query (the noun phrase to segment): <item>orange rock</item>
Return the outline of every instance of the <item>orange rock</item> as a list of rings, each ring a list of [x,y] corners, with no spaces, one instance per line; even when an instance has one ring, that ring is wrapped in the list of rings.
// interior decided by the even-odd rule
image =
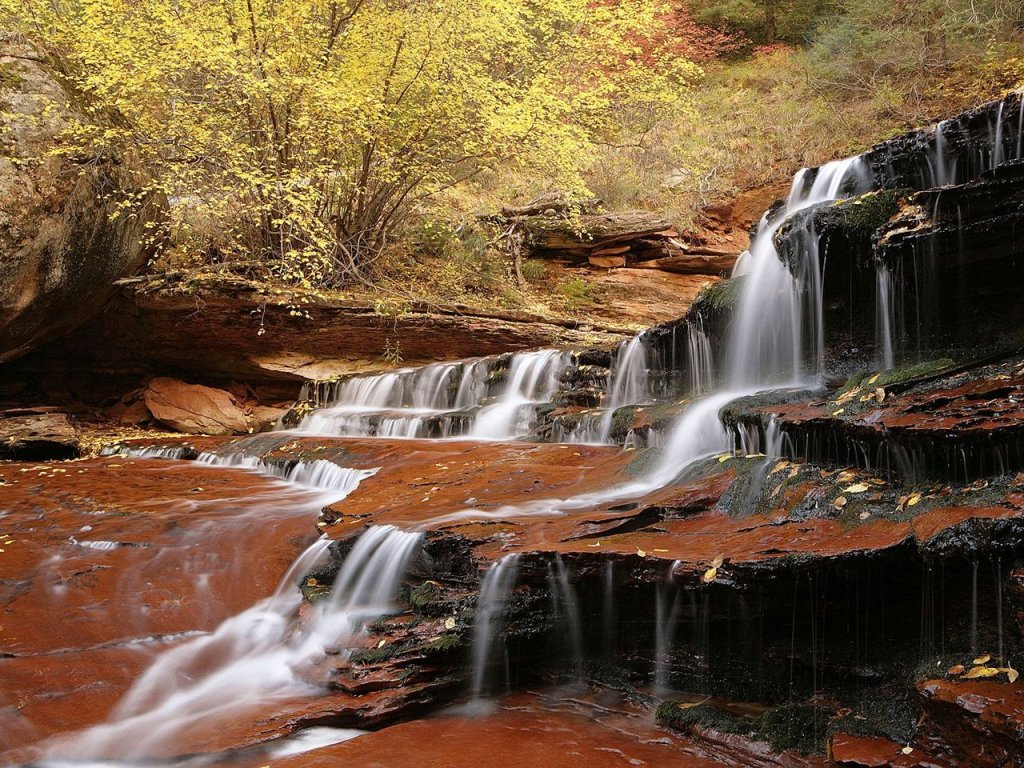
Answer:
[[[191,385],[172,378],[163,377],[152,379],[144,395],[145,404],[155,419],[165,426],[183,433],[221,435],[248,432],[248,424],[245,413],[238,406],[234,397],[228,392],[200,385]]]

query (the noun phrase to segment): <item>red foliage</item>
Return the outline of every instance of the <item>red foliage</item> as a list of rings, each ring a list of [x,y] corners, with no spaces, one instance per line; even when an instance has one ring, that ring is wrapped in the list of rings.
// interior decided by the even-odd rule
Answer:
[[[663,29],[655,30],[651,37],[651,41],[654,45],[653,50],[659,50],[684,57],[697,63],[705,63],[734,52],[744,46],[746,40],[741,35],[698,24],[684,3],[673,3],[673,9],[661,16],[659,20],[663,25]]]

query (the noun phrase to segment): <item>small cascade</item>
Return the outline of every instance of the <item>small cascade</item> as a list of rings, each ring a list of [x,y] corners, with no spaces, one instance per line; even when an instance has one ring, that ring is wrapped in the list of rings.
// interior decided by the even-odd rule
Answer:
[[[894,286],[889,266],[885,264],[879,264],[876,268],[876,318],[877,346],[880,358],[878,362],[881,370],[891,370],[895,364],[895,339]]]
[[[162,446],[153,446],[141,448],[126,448],[122,446],[115,445],[101,449],[100,456],[122,455],[138,459],[185,460],[195,455],[190,447],[178,445]]]
[[[216,454],[208,452],[199,453],[196,462],[212,466],[231,467],[251,470],[266,476],[279,479],[315,490],[337,492],[342,499],[358,486],[360,482],[376,473],[377,469],[361,470],[342,467],[328,460],[285,462],[268,461],[264,459],[239,453]]]
[[[714,385],[714,367],[712,347],[709,339],[705,331],[702,317],[698,315],[695,319],[686,322],[687,338],[689,383],[691,395],[699,396],[710,392]]]
[[[178,645],[163,653],[136,681],[107,722],[61,742],[51,751],[52,756],[79,758],[83,755],[107,758],[140,759],[173,747],[179,738],[200,722],[238,717],[251,708],[269,700],[315,695],[320,690],[301,675],[330,650],[342,646],[369,620],[393,610],[391,603],[423,536],[387,526],[370,528],[357,542],[336,581],[331,600],[318,608],[309,624],[298,622],[299,581],[326,557],[330,541],[321,538],[296,558],[273,596],[222,623],[214,632]]]
[[[573,677],[578,677],[582,671],[584,659],[584,645],[581,614],[578,597],[575,588],[570,580],[568,570],[562,558],[556,555],[554,571],[549,569],[548,579],[555,627],[565,639],[567,656],[569,660],[569,670]]]
[[[619,346],[611,369],[601,414],[585,417],[567,438],[566,442],[580,444],[608,444],[613,442],[611,436],[615,411],[624,406],[642,403],[651,398],[649,372],[649,352],[643,333]]]
[[[506,370],[495,369],[498,361],[491,359],[439,364],[375,375],[349,378],[330,387],[326,395],[327,405],[306,415],[297,428],[298,432],[315,435],[402,438],[454,438],[468,436],[478,439],[506,440],[526,437],[533,422],[535,406],[548,401],[557,388],[560,374],[572,362],[568,353],[548,349],[512,355]]]
[[[603,588],[602,622],[603,636],[603,642],[605,655],[609,660],[614,658],[617,649],[616,632],[615,587],[615,564],[613,560],[608,560],[605,565]]]
[[[801,382],[808,374],[816,377],[822,366],[823,319],[820,298],[821,274],[816,237],[807,237],[801,250],[799,269],[791,270],[779,257],[775,243],[775,235],[790,215],[803,209],[864,191],[868,186],[868,171],[860,157],[830,162],[816,170],[803,170],[795,176],[784,211],[768,212],[762,219],[747,256],[737,266],[747,277],[740,298],[729,343],[727,367],[730,385],[739,388],[759,388],[774,383],[781,384]],[[811,301],[811,312],[803,311],[809,296]]]
[[[495,660],[495,647],[501,634],[503,621],[507,606],[518,572],[519,554],[509,554],[492,564],[482,582],[477,605],[472,647],[473,674],[471,691],[473,700],[478,701],[487,693],[488,672]]]
[[[550,400],[558,386],[558,375],[570,362],[568,354],[555,350],[542,350],[538,352],[517,355],[513,357],[508,369],[502,393],[494,404],[482,407],[467,435],[477,439],[502,440],[526,435],[534,416],[534,407]]]
[[[680,610],[680,594],[673,581],[673,572],[679,561],[675,561],[670,565],[664,582],[658,585],[655,592],[656,599],[655,612],[655,642],[654,683],[656,692],[664,692],[668,687],[668,680],[671,667],[670,657]]]

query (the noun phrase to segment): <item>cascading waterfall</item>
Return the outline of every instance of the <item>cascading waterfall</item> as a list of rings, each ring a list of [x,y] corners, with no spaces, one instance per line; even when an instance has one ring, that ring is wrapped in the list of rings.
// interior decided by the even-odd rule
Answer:
[[[643,333],[628,341],[620,344],[610,371],[602,412],[599,417],[587,417],[568,436],[566,442],[577,444],[610,444],[615,411],[623,406],[641,403],[650,398],[649,369],[649,353]]]
[[[295,462],[276,462],[240,453],[217,454],[205,452],[196,457],[197,462],[211,466],[232,467],[251,470],[266,476],[280,479],[307,488],[323,491],[336,491],[344,497],[357,487],[361,481],[377,473],[377,469],[363,470],[342,467],[328,460],[299,461]]]
[[[712,348],[709,338],[705,332],[702,318],[698,316],[695,320],[688,321],[686,325],[687,333],[688,361],[688,367],[690,390],[693,395],[697,396],[705,394],[711,390],[714,384],[714,364]]]
[[[655,620],[655,648],[654,683],[656,692],[667,690],[670,667],[669,655],[673,642],[680,609],[680,595],[673,581],[673,571],[680,561],[674,561],[668,569],[664,583],[658,584],[656,589]]]
[[[561,626],[568,645],[569,656],[571,661],[570,671],[576,676],[582,671],[584,656],[584,647],[581,612],[575,588],[570,580],[568,570],[561,556],[555,556],[555,571],[549,573],[549,588],[552,598],[552,606],[556,626]]]
[[[482,407],[467,435],[476,439],[503,440],[525,435],[533,418],[535,407],[549,400],[558,387],[558,375],[571,361],[566,353],[556,350],[542,350],[538,352],[515,355],[506,374],[508,380],[502,393],[494,404]]]
[[[526,436],[533,419],[535,407],[549,399],[557,388],[559,375],[571,362],[569,355],[556,349],[513,354],[501,381],[489,385],[495,360],[491,359],[439,364],[375,375],[354,377],[335,384],[330,394],[330,404],[307,415],[295,430],[302,433],[329,436],[368,436],[402,438],[452,438],[470,436],[476,439],[508,440]]]
[[[222,623],[213,633],[191,640],[162,653],[135,683],[115,709],[109,721],[59,743],[50,751],[53,757],[79,757],[83,754],[107,758],[139,759],[173,747],[180,736],[200,722],[232,718],[263,702],[317,694],[320,689],[301,675],[329,651],[343,646],[368,621],[393,610],[391,603],[423,535],[383,526],[368,529],[357,541],[335,583],[330,601],[319,606],[307,625],[298,623],[299,580],[327,556],[329,541],[320,538],[296,559],[273,596]]]
[[[505,610],[517,577],[519,554],[509,554],[492,564],[482,582],[478,599],[472,644],[472,659],[473,667],[471,692],[474,700],[479,701],[487,691],[488,671],[491,667],[495,653],[495,647],[500,636]]]
[[[895,344],[894,327],[895,323],[894,304],[894,288],[890,268],[885,264],[877,264],[876,269],[876,315],[877,343],[880,356],[879,364],[883,370],[891,370],[895,364]]]
[[[795,277],[779,257],[774,240],[782,224],[794,213],[809,207],[863,191],[867,188],[868,173],[861,157],[830,162],[816,170],[802,170],[795,176],[784,211],[765,213],[740,271],[745,277],[729,343],[727,358],[727,373],[729,385],[738,389],[754,389],[775,384],[779,385],[800,383],[808,372],[814,376],[821,371],[820,341],[823,337],[823,321],[820,300],[820,268],[815,238],[811,238],[801,256],[800,277]],[[813,310],[811,318],[803,310],[805,298],[813,293]],[[805,340],[812,338],[813,347],[808,351]],[[809,371],[804,367],[807,360],[811,362]]]

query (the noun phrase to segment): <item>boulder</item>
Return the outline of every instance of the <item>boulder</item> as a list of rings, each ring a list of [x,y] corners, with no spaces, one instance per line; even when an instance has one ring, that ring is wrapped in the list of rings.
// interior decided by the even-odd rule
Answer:
[[[192,385],[173,378],[162,377],[151,380],[144,395],[145,403],[149,411],[158,422],[173,430],[190,434],[222,435],[246,433],[250,430],[246,415],[238,405],[233,395],[225,391],[200,385]]]
[[[115,290],[114,281],[136,270],[145,260],[144,236],[148,226],[163,210],[162,198],[144,195],[135,216],[114,216],[120,202],[141,192],[142,177],[135,173],[126,158],[67,157],[46,154],[59,144],[61,131],[76,119],[73,104],[78,102],[56,76],[44,57],[22,40],[12,35],[0,35],[0,364],[69,331],[101,309]]]
[[[37,461],[56,460],[76,458],[80,454],[78,429],[70,417],[62,413],[50,412],[22,412],[0,418],[0,459],[24,461]]]

